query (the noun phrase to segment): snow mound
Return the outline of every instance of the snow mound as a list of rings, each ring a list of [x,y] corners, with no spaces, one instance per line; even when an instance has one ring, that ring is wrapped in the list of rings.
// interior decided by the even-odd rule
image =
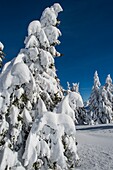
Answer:
[[[11,71],[11,74],[13,77],[12,83],[15,85],[16,83],[16,85],[20,85],[25,83],[29,83],[29,82],[31,79],[30,72],[27,66],[28,65],[26,65],[23,63],[18,63],[14,65]]]
[[[55,3],[53,6],[54,10],[56,14],[57,17],[58,13],[63,11],[63,10],[59,3]]]
[[[55,44],[60,44],[60,41],[58,39],[59,36],[61,36],[61,33],[59,29],[53,26],[49,26],[45,28],[44,29],[45,33],[49,41],[50,45]]]
[[[29,37],[25,39],[26,48],[31,48],[36,46],[39,47],[39,43],[37,39],[34,35],[33,35],[29,36]]]
[[[56,108],[55,110],[58,114],[59,113],[70,115],[70,116],[74,121],[75,119],[75,110],[80,107],[83,107],[83,102],[82,98],[79,93],[73,92],[68,92],[70,93],[66,96],[64,98],[59,104]]]
[[[59,12],[63,11],[62,6],[61,8],[60,4],[56,3],[54,5],[49,8],[49,7],[44,10],[41,17],[40,21],[42,26],[43,27],[51,25],[54,25],[54,27],[57,23],[57,17]]]
[[[28,34],[30,37],[31,33],[32,35],[36,33],[39,33],[41,30],[41,25],[39,21],[38,20],[34,20],[36,21],[33,21],[29,24],[28,29]]]
[[[15,85],[20,85],[20,86],[25,83],[29,83],[32,79],[32,78],[31,74],[27,65],[22,62],[17,62],[19,63],[13,64],[13,66],[9,69],[7,69],[7,66],[3,73],[0,78],[1,78],[0,84],[1,88],[0,89],[7,89],[12,86]],[[9,64],[12,65],[12,63]]]
[[[10,150],[8,146],[7,147],[7,142],[6,145],[4,149],[2,154],[4,154],[0,157],[2,157],[2,159],[0,163],[0,168],[1,170],[5,170],[6,167],[11,167],[15,164],[17,156],[15,152],[14,154],[12,150],[11,152],[11,148]]]
[[[71,93],[69,93],[69,103],[70,103],[70,105],[72,105],[72,108],[74,106],[78,108],[78,107],[83,107],[84,105],[83,105],[83,101],[81,95],[79,93],[76,92],[71,92]],[[72,105],[73,104],[73,105]]]
[[[46,161],[46,169],[50,168],[60,167],[61,169],[65,169],[69,168],[73,163],[73,167],[76,163],[77,158],[78,160],[78,156],[76,152],[77,151],[75,138],[75,134],[76,132],[74,123],[72,119],[67,115],[57,114],[50,112],[45,112],[43,116],[40,119],[36,119],[32,127],[27,140],[26,143],[25,151],[23,155],[24,162],[24,166],[27,166],[28,169],[30,169],[36,161],[37,159],[38,167],[43,168],[45,168],[44,162]],[[68,161],[69,154],[71,157],[72,155],[75,157],[74,162],[72,161],[70,156],[70,164]]]

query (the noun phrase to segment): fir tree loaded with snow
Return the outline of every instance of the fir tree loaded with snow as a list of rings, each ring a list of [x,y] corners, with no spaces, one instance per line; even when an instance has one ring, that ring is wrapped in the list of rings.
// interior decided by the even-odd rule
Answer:
[[[94,124],[96,122],[98,118],[99,108],[99,94],[100,84],[101,86],[99,79],[97,71],[96,71],[94,75],[94,86],[93,84],[91,95],[89,99],[89,120],[90,124]]]
[[[112,79],[111,78],[109,73],[106,79],[105,86],[106,92],[107,90],[108,99],[112,104],[113,106],[113,88]]]
[[[112,117],[113,113],[112,108],[112,98],[113,100],[112,90],[113,86],[112,85],[112,81],[110,75],[107,76],[109,77],[107,77],[105,86],[101,86],[100,88],[100,83],[97,71],[96,70],[94,77],[94,86],[93,86],[91,95],[89,101],[89,123],[93,124],[110,123],[112,122]]]
[[[54,58],[62,55],[56,51],[55,46],[61,42],[57,39],[61,34],[60,30],[56,27],[60,22],[57,20],[58,14],[62,10],[61,6],[56,2],[53,6],[46,8],[42,14],[40,21],[36,20],[31,22],[28,27],[28,35],[25,39],[25,48],[20,50],[20,53],[11,61],[5,64],[5,65],[0,76],[0,170],[45,170],[49,169],[54,170],[65,170],[70,169],[75,167],[78,159],[76,143],[76,132],[75,125],[73,119],[73,112],[69,105],[67,107],[66,103],[71,104],[73,103],[73,99],[76,94],[70,93],[62,103],[63,96],[62,89],[60,85],[60,82],[57,76],[55,67]],[[76,103],[81,104],[79,96],[76,99]],[[56,104],[60,105],[55,109]],[[63,110],[59,107],[66,108]],[[57,104],[60,102],[61,100],[61,104]]]
[[[83,100],[81,94],[80,96],[79,87],[79,83],[72,83],[72,87],[71,87],[69,82],[67,82],[67,91],[64,93],[68,94],[66,96],[59,105],[61,105],[61,103],[64,103],[62,102],[67,100],[67,103],[66,106],[67,104],[70,108],[68,112],[69,115],[71,112],[71,115],[70,115],[73,119],[75,122],[75,124],[82,124],[86,123],[86,118],[87,114],[84,108]],[[63,109],[62,110],[66,108],[61,107],[59,107]],[[66,111],[67,113],[67,108]],[[68,97],[68,101],[67,99]]]
[[[4,46],[0,41],[0,67],[2,67],[2,60],[3,60],[5,55],[3,51],[4,47]]]
[[[102,123],[112,123],[113,121],[113,87],[112,80],[110,76],[110,74],[109,74],[106,79],[105,86],[103,87],[104,89],[104,91],[99,95],[103,96],[103,106],[102,104],[103,108],[103,113],[104,111],[103,119]]]
[[[112,108],[112,104],[109,99],[108,97],[108,93],[110,92],[106,91],[105,86],[103,86],[100,88],[100,92],[99,95],[100,93],[99,100],[99,108],[98,119],[98,123],[111,123],[112,121],[112,117],[113,113]]]

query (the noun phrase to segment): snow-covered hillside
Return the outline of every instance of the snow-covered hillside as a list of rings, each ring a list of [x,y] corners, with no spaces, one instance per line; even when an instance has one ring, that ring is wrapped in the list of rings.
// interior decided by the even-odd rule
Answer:
[[[113,170],[113,125],[111,124],[108,125],[104,124],[106,125],[88,126],[77,126],[77,131],[78,147],[78,151],[80,158],[80,160],[77,170]]]

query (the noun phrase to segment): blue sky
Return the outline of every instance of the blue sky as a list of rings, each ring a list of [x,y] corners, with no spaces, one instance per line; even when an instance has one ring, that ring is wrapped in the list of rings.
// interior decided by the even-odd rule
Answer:
[[[105,81],[106,76],[110,73],[113,79],[113,0],[56,0],[31,0],[33,1],[25,0],[14,1],[12,0],[5,0],[0,2],[0,41],[4,43],[5,47],[4,51],[6,54],[6,58],[4,62],[6,62],[16,56],[21,48],[24,47],[24,39],[27,34],[27,28],[29,23],[33,20],[40,19],[41,14],[45,7],[50,6],[55,2],[59,2],[64,10],[59,16],[59,18],[61,21],[60,29],[62,32],[62,37],[60,38],[61,44],[57,48],[64,56],[56,59],[56,66],[58,71],[57,73],[61,81],[61,85],[66,89],[66,82],[69,81],[70,83],[75,82],[80,82],[80,91],[84,99],[88,99],[93,83],[93,76],[96,69],[99,73],[101,84],[103,85]]]

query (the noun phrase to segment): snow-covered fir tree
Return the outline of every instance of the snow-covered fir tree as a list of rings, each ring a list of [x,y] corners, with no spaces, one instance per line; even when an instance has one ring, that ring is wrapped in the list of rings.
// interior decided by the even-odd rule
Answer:
[[[89,99],[89,120],[91,124],[95,124],[93,123],[96,122],[98,118],[99,108],[99,94],[100,84],[101,86],[99,79],[97,71],[95,71],[94,78],[94,86],[93,84],[91,95]]]
[[[77,121],[76,118],[75,112],[81,107],[82,109],[83,105],[83,101],[81,95],[78,93],[70,91],[63,99],[57,106],[54,110],[55,112],[60,113],[66,114],[70,116],[75,122]]]
[[[83,124],[85,123],[86,111],[85,112],[82,96],[80,95],[79,88],[79,83],[72,83],[72,87],[71,87],[69,82],[67,82],[67,90],[65,91],[66,95],[62,101],[58,106],[58,108],[57,112],[66,112],[68,115],[69,113],[71,117],[72,117],[76,124]],[[66,109],[66,111],[63,110],[65,110],[65,106],[63,109],[64,104],[70,106],[67,108],[71,111],[68,111],[68,114]],[[59,110],[59,105],[60,107],[61,110]]]
[[[91,95],[89,101],[89,122],[92,124],[109,123],[112,121],[112,117],[113,113],[112,108],[112,80],[109,74],[107,78],[106,77],[106,82],[105,86],[101,86],[100,88],[100,83],[99,78],[97,72],[95,72],[94,79],[94,86],[93,86]]]
[[[67,82],[67,94],[69,90],[70,92],[71,89],[70,84],[71,83]]]
[[[79,89],[79,83],[72,83],[72,86],[71,91],[80,95],[82,103],[82,105],[78,105],[77,107],[76,102],[73,102],[73,103],[76,107],[73,108],[75,113],[75,123],[78,124],[82,124],[86,123],[86,111],[85,111],[82,97],[80,94]]]
[[[111,103],[112,102],[113,105],[113,87],[112,80],[110,76],[110,75],[109,73],[106,79],[105,86],[106,92],[107,90],[108,99]]]
[[[72,87],[71,91],[73,91],[79,93],[79,83],[72,83]]]
[[[0,67],[2,67],[2,62],[4,58],[5,55],[3,51],[4,47],[4,46],[0,41]]]
[[[110,74],[108,74],[108,75],[105,82],[105,89],[107,92],[107,98],[109,102],[109,106],[111,109],[111,111],[109,111],[110,118],[109,119],[108,118],[109,122],[113,122],[113,90],[112,77],[111,79]]]
[[[25,39],[25,48],[20,50],[20,53],[11,61],[5,64],[5,65],[0,76],[0,170],[45,170],[49,169],[56,170],[67,170],[75,167],[78,159],[76,143],[76,132],[75,125],[73,119],[75,119],[72,107],[75,107],[74,102],[76,103],[76,106],[82,106],[82,101],[80,95],[75,93],[76,92],[71,93],[63,99],[62,89],[60,85],[60,81],[57,76],[55,67],[55,63],[54,58],[60,56],[61,54],[55,50],[55,45],[61,44],[58,38],[61,34],[61,33],[57,26],[60,22],[57,18],[60,11],[62,11],[62,7],[56,2],[54,5],[45,9],[42,14],[40,21],[36,20],[31,22],[28,27],[28,35]],[[56,106],[61,100],[59,107],[55,109],[55,105]],[[66,105],[67,101],[71,105]],[[59,113],[54,113],[57,112],[59,109]]]
[[[72,83],[72,87],[71,87],[69,82],[67,82],[67,92],[66,90],[67,93],[71,91],[79,93],[79,83]]]
[[[97,122],[100,123],[111,123],[112,117],[112,103],[109,101],[108,96],[108,92],[105,88],[105,86],[102,86],[99,91],[99,111],[97,115]]]

